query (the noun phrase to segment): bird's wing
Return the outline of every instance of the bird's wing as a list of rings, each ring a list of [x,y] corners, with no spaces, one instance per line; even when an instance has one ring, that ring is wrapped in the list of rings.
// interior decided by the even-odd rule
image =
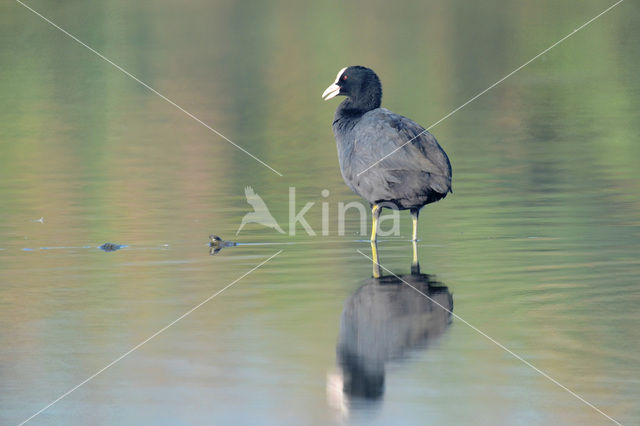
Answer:
[[[358,173],[376,163],[376,165],[362,174],[362,178],[368,175],[373,179],[371,185],[380,185],[407,184],[414,180],[428,177],[430,189],[445,194],[451,190],[451,167],[448,157],[431,133],[427,132],[424,128],[413,121],[383,108],[379,108],[366,114],[354,130],[355,134],[355,145],[352,159],[352,163]],[[383,172],[376,177],[376,169]],[[384,179],[384,183],[376,181]]]
[[[397,119],[391,122],[391,126],[395,128],[399,134],[401,134],[407,139],[399,146],[403,146],[404,153],[414,159],[418,160],[421,170],[427,171],[431,174],[451,178],[451,167],[450,162],[446,154],[437,141],[435,137],[421,126],[413,121],[403,116],[396,115]]]
[[[268,211],[268,209],[262,198],[249,186],[245,188],[245,194],[247,202],[253,207],[256,212],[261,212]]]

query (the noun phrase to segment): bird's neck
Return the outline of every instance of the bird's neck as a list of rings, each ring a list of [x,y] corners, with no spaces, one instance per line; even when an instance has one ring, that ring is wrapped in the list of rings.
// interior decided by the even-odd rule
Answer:
[[[381,90],[372,90],[365,93],[348,97],[341,103],[336,111],[336,119],[342,118],[353,119],[357,119],[367,112],[380,107],[381,103]]]

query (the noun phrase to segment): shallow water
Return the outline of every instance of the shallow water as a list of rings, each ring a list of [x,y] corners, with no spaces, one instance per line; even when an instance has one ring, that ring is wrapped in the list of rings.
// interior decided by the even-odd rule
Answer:
[[[344,236],[338,233],[337,203],[359,200],[341,181],[330,124],[337,102],[322,102],[319,95],[346,63],[371,65],[380,75],[385,89],[384,106],[428,126],[607,7],[603,2],[526,3],[415,2],[403,8],[379,2],[273,4],[133,2],[49,4],[34,0],[30,5],[282,173],[279,177],[15,2],[0,5],[0,119],[0,424],[20,423],[276,253],[282,252],[34,418],[32,424],[392,424],[607,424],[608,419],[468,326],[467,321],[624,425],[640,421],[640,288],[640,178],[637,110],[640,106],[638,5],[627,1],[431,130],[452,158],[455,194],[421,213],[419,255],[421,270],[452,294],[452,319],[396,282],[383,290],[371,285],[370,245],[363,241],[355,212],[349,213]],[[315,202],[305,217],[318,236],[310,236],[298,225],[294,237],[251,223],[235,236],[243,215],[251,210],[243,193],[249,185],[262,197],[283,229],[289,233],[289,187],[295,187],[297,212],[308,202]],[[411,273],[410,218],[403,212],[400,237],[387,237],[378,246],[381,264],[401,277]],[[341,342],[364,357],[371,393],[350,392]],[[209,255],[208,236],[212,233],[243,244]],[[322,202],[328,204],[328,235],[322,235]],[[108,253],[97,248],[107,242],[124,246]]]

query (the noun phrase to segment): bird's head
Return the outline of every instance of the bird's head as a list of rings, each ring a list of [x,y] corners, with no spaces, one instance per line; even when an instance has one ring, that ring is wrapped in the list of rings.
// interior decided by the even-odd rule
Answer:
[[[341,69],[338,73],[335,82],[328,87],[322,95],[324,100],[328,100],[339,95],[346,96],[350,104],[350,109],[357,109],[366,111],[380,107],[382,95],[382,89],[380,81],[378,77],[373,70],[360,66],[352,66]]]

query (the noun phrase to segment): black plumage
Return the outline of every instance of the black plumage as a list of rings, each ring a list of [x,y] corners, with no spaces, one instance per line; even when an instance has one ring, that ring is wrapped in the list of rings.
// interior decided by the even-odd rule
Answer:
[[[376,240],[376,221],[382,207],[389,207],[411,211],[414,219],[413,239],[417,239],[417,219],[420,209],[427,204],[440,200],[452,191],[451,181],[452,173],[449,159],[433,135],[412,120],[381,107],[382,89],[378,76],[369,68],[358,66],[351,66],[340,71],[335,82],[322,94],[326,100],[341,94],[347,97],[338,107],[334,116],[333,129],[336,140],[341,171],[346,184],[356,193],[368,201],[372,206],[374,222],[371,239]]]

